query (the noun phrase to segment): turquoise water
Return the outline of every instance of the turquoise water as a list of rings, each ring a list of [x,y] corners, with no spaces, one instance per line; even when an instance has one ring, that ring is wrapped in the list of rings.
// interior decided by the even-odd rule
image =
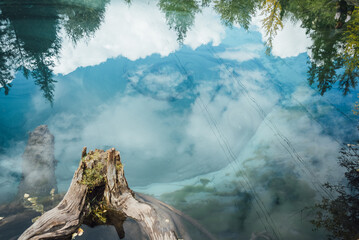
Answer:
[[[28,4],[18,1],[15,6],[5,2],[0,6],[2,18],[2,51],[7,52],[10,45],[18,48],[3,64],[11,76],[1,78],[12,84],[6,96],[4,87],[0,93],[0,192],[0,200],[7,203],[15,197],[22,173],[21,162],[27,139],[27,133],[45,123],[55,138],[56,177],[59,192],[66,192],[74,172],[78,166],[82,147],[104,149],[114,147],[120,151],[129,185],[136,191],[152,195],[190,215],[220,239],[264,239],[267,235],[274,239],[326,239],[325,231],[312,231],[313,205],[329,194],[322,184],[343,182],[345,169],[338,166],[339,151],[343,144],[354,143],[357,138],[357,116],[352,113],[358,93],[353,87],[345,97],[337,82],[322,96],[317,84],[309,85],[307,72],[314,58],[313,49],[308,50],[315,42],[314,36],[306,33],[305,25],[299,18],[293,23],[288,16],[283,18],[284,27],[274,37],[270,54],[266,54],[268,43],[262,24],[260,10],[254,11],[247,27],[241,22],[228,26],[215,7],[215,3],[199,4],[191,13],[190,2],[183,8],[189,11],[166,11],[164,7],[177,1],[133,1],[129,4],[124,1],[103,1],[79,2],[80,8],[73,2],[72,12],[63,0],[54,5]],[[16,34],[12,41],[3,41],[12,34]]]

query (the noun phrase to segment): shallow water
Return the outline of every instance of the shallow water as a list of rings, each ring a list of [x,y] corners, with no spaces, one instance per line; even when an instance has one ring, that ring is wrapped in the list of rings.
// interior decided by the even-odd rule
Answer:
[[[345,182],[344,169],[337,164],[343,144],[354,143],[358,137],[354,104],[357,100],[357,90],[348,83],[351,76],[357,81],[358,62],[352,59],[346,60],[357,67],[351,68],[344,64],[335,66],[333,58],[347,59],[344,37],[358,18],[354,17],[340,29],[335,29],[335,4],[313,3],[297,2],[297,8],[279,1],[269,1],[265,4],[260,1],[177,1],[173,0],[147,1],[84,1],[58,0],[53,4],[46,4],[42,1],[1,1],[1,48],[0,135],[0,201],[9,202],[15,197],[22,173],[21,163],[29,132],[45,123],[55,138],[56,178],[59,192],[66,192],[74,172],[78,166],[82,147],[104,149],[114,147],[120,151],[129,185],[136,191],[152,195],[190,215],[220,239],[281,239],[326,239],[326,231],[311,231],[314,227],[309,221],[314,218],[313,204],[330,195],[323,184]],[[271,13],[276,17],[271,26],[265,20]]]

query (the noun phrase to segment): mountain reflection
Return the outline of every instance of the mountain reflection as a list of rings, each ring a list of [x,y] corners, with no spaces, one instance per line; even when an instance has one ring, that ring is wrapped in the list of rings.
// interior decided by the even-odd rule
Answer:
[[[338,2],[322,0],[315,1],[305,0],[251,0],[247,1],[239,0],[203,0],[199,1],[191,0],[159,0],[157,6],[164,13],[168,27],[176,32],[178,41],[181,45],[186,38],[188,32],[194,24],[196,15],[207,7],[213,8],[226,26],[240,25],[243,29],[248,29],[254,16],[262,16],[261,22],[266,41],[268,55],[271,51],[274,37],[283,27],[284,22],[292,21],[299,22],[313,42],[309,50],[310,54],[308,73],[308,81],[310,85],[314,85],[322,95],[333,87],[339,87],[345,96],[352,89],[356,87],[359,75],[359,59],[358,55],[359,35],[359,18],[358,1],[347,2],[343,0]],[[2,1],[0,19],[1,17],[0,70],[1,68],[0,83],[7,95],[16,71],[21,70],[26,78],[31,76],[42,91],[44,96],[48,101],[52,102],[54,94],[54,82],[52,68],[61,48],[60,30],[64,29],[67,36],[76,44],[80,39],[92,37],[103,21],[105,10],[109,0],[93,0],[89,1],[81,0],[57,0],[49,4],[42,0],[34,1],[18,0],[14,1]],[[342,11],[340,17],[336,17],[336,11]],[[127,0],[125,1],[131,5],[131,0]],[[348,16],[352,17],[349,21]]]
[[[54,81],[52,68],[61,48],[61,39],[59,35],[60,28],[64,28],[66,33],[75,44],[80,39],[86,37],[90,37],[99,27],[103,18],[106,6],[109,0],[94,0],[90,1],[60,0],[54,1],[50,4],[46,1],[39,0],[30,2],[25,0],[17,0],[15,1],[2,1],[0,19],[1,28],[0,59],[0,83],[3,87],[7,96],[16,71],[21,70],[26,78],[31,77],[40,88],[44,96],[49,102],[53,102],[55,79]]]

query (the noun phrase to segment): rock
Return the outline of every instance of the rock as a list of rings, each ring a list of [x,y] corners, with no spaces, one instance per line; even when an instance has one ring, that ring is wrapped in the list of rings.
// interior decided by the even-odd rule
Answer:
[[[40,125],[32,132],[30,132],[28,142],[23,156],[22,171],[22,179],[19,186],[18,197],[22,198],[24,194],[28,194],[31,196],[50,196],[50,193],[54,188],[57,193],[57,187],[55,173],[56,161],[54,155],[54,136],[50,132],[46,125]]]

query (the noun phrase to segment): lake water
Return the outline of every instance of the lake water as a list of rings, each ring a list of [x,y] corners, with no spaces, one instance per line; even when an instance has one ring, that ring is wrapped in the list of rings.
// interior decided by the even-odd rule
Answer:
[[[104,149],[114,147],[120,151],[129,185],[135,191],[152,195],[191,216],[219,239],[326,239],[326,230],[312,231],[314,227],[310,222],[315,216],[313,206],[323,198],[333,198],[332,194],[322,185],[327,182],[331,184],[345,183],[344,169],[338,165],[341,147],[357,142],[358,137],[357,122],[359,117],[354,114],[358,91],[354,88],[358,77],[357,52],[351,52],[347,36],[359,37],[354,27],[359,21],[356,7],[351,19],[340,28],[336,27],[336,4],[323,1],[227,1],[161,0],[157,1],[57,0],[50,4],[40,1],[0,1],[0,70],[0,169],[0,199],[2,203],[12,201],[16,195],[22,172],[22,155],[25,149],[29,132],[45,123],[55,138],[56,177],[58,192],[66,192],[80,159],[82,147]]]

